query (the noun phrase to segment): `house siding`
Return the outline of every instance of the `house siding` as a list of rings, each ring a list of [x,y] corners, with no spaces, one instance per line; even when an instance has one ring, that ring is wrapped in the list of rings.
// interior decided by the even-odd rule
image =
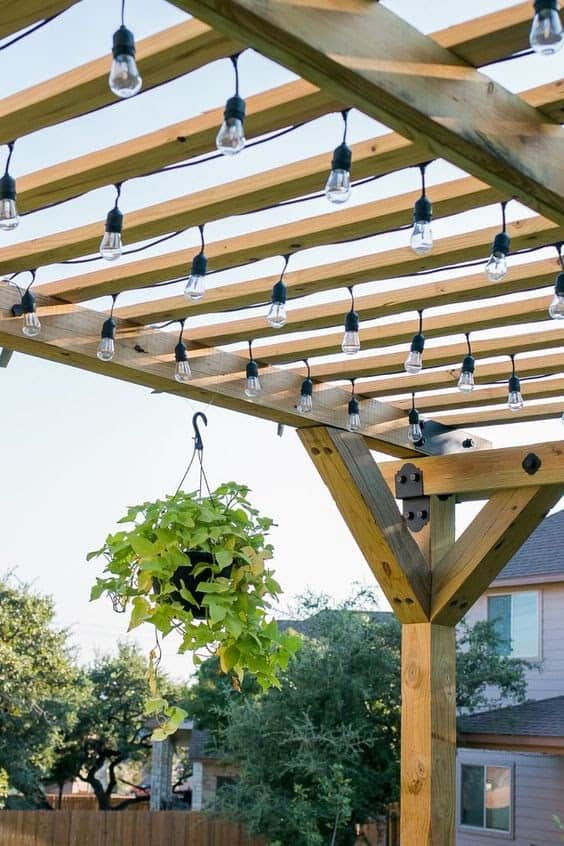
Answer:
[[[456,846],[476,846],[480,844],[491,846],[507,846],[509,842],[515,846],[562,846],[562,837],[552,821],[555,814],[564,817],[564,756],[551,756],[536,754],[516,754],[498,753],[494,751],[468,750],[460,749],[458,755],[459,763],[508,766],[514,767],[513,777],[514,815],[514,831],[513,836],[457,828]]]

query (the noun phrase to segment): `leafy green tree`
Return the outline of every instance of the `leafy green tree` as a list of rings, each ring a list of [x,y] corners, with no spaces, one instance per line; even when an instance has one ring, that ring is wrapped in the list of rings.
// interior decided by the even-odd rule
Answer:
[[[54,608],[51,599],[32,591],[29,586],[18,583],[13,575],[0,576],[0,769],[3,785],[2,793],[6,794],[8,788],[23,795],[25,803],[31,806],[47,806],[41,783],[55,759],[56,749],[63,736],[75,724],[81,696],[80,673],[73,661],[66,632],[54,626]]]

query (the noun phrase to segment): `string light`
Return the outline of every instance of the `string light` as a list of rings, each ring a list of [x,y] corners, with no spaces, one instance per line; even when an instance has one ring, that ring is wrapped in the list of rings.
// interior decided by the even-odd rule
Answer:
[[[121,193],[121,183],[116,183],[116,197],[114,206],[107,214],[104,234],[100,244],[100,254],[106,261],[114,261],[120,258],[122,254],[122,241],[123,215],[118,206]]]
[[[207,271],[208,262],[204,252],[205,248],[204,231],[204,224],[198,226],[200,234],[201,246],[200,252],[192,259],[191,271],[183,294],[192,301],[198,301],[203,298],[205,291],[205,279]]]
[[[485,267],[485,272],[490,281],[494,282],[501,281],[507,273],[507,255],[510,249],[510,238],[506,230],[506,208],[507,202],[501,202],[502,216],[502,231],[495,236],[492,246],[492,251],[489,259]]]
[[[520,380],[516,374],[515,369],[515,357],[513,353],[510,356],[512,364],[512,374],[508,381],[508,399],[507,403],[510,410],[514,411],[518,411],[522,409],[524,405],[524,401],[521,392]]]
[[[555,281],[555,292],[548,309],[549,316],[554,319],[564,319],[564,258],[562,254],[562,244],[557,245],[559,260],[563,271],[559,273]]]
[[[419,327],[418,331],[414,336],[412,340],[409,354],[404,363],[405,371],[411,374],[416,374],[421,371],[423,364],[422,356],[425,343],[425,338],[422,332],[423,320],[423,309],[418,310],[419,318]]]
[[[136,49],[134,35],[124,24],[125,0],[122,0],[121,9],[121,25],[113,36],[113,45],[112,49],[113,59],[109,76],[109,85],[113,94],[120,98],[128,98],[133,96],[141,90],[142,82],[135,60]]]
[[[36,312],[36,303],[35,298],[31,290],[36,278],[36,269],[28,271],[33,275],[31,281],[21,297],[21,302],[12,306],[12,315],[18,317],[23,316],[24,320],[22,328],[22,333],[27,337],[37,337],[40,333],[42,327]]]
[[[419,446],[423,441],[423,431],[419,413],[415,406],[415,393],[412,393],[412,407],[408,416],[408,423],[409,423],[407,436],[409,441]]]
[[[334,150],[332,159],[331,170],[325,188],[325,195],[329,201],[336,204],[340,204],[346,202],[349,198],[351,194],[351,186],[350,175],[352,160],[352,152],[346,141],[348,125],[349,108],[341,112],[344,123],[344,129],[342,143]]]
[[[273,328],[281,328],[285,325],[287,318],[286,309],[287,291],[287,287],[283,280],[289,262],[290,254],[284,256],[285,261],[279,281],[273,286],[271,298],[271,303],[269,311],[267,315],[267,322]]]
[[[191,379],[192,375],[188,359],[188,351],[183,339],[185,319],[181,319],[179,322],[181,326],[178,341],[175,347],[175,380],[180,383],[186,383]]]
[[[8,144],[8,155],[5,167],[5,171],[0,180],[0,229],[5,230],[11,230],[17,227],[19,223],[19,217],[16,204],[16,181],[9,173],[9,168],[15,144],[13,141]]]
[[[101,336],[97,351],[97,358],[103,361],[111,361],[115,353],[115,337],[116,323],[113,317],[114,309],[118,294],[112,294],[112,304],[109,317],[103,323],[101,331]]]
[[[535,0],[534,5],[535,13],[530,32],[530,46],[537,54],[548,56],[553,55],[561,49],[564,42],[564,32],[558,9],[559,9],[557,0]]]
[[[348,418],[347,427],[349,431],[356,431],[360,430],[361,426],[360,409],[358,400],[355,394],[355,380],[351,378],[351,387],[352,385],[351,397],[348,404]]]
[[[346,314],[344,327],[345,329],[341,347],[343,352],[348,355],[353,355],[359,352],[360,348],[359,329],[359,316],[354,307],[354,297],[353,288],[351,285],[348,289],[351,297],[351,310]]]
[[[249,354],[249,361],[246,367],[246,374],[245,395],[250,398],[256,397],[261,392],[261,385],[259,377],[259,373],[257,364],[252,355],[252,341],[248,340]]]
[[[457,387],[462,392],[471,392],[475,386],[474,376],[475,366],[475,360],[472,354],[469,333],[465,333],[468,351],[462,362],[460,375]]]
[[[311,413],[313,408],[313,401],[312,397],[313,391],[313,382],[311,378],[311,372],[308,360],[307,359],[303,361],[307,368],[307,377],[302,383],[299,401],[296,408],[299,413],[306,414]]]
[[[413,217],[414,227],[411,234],[410,243],[411,248],[416,254],[421,255],[425,254],[431,251],[433,246],[433,241],[431,228],[432,212],[432,205],[426,194],[425,174],[428,163],[420,164],[422,192],[420,198],[416,201],[413,211]]]
[[[235,95],[227,100],[224,112],[224,121],[216,137],[216,146],[219,152],[225,155],[233,155],[242,151],[246,142],[244,131],[245,110],[246,106],[244,99],[239,96],[239,76],[238,65],[239,53],[230,57],[234,69],[235,79]]]

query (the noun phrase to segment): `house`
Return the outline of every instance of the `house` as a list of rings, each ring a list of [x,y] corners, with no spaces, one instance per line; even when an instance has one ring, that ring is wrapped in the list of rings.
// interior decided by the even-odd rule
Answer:
[[[234,781],[237,777],[239,770],[238,766],[222,759],[214,752],[210,745],[209,733],[205,730],[193,729],[189,747],[189,755],[192,766],[192,810],[199,811],[210,805],[215,798],[217,789]]]
[[[502,652],[537,662],[540,668],[527,671],[528,703],[458,718],[458,768],[457,846],[476,846],[477,842],[500,846],[510,841],[517,846],[553,846],[563,841],[552,820],[555,815],[564,816],[564,510],[546,518],[502,571],[466,617],[470,625],[482,618],[492,621],[503,638]]]

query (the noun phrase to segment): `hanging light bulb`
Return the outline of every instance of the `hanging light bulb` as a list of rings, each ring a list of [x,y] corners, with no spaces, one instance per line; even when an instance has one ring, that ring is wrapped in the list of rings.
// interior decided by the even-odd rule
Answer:
[[[230,57],[235,71],[235,95],[227,100],[224,112],[224,121],[216,137],[216,146],[219,152],[228,156],[239,153],[244,148],[246,141],[244,130],[245,111],[246,107],[244,99],[239,96],[239,84],[238,61],[240,53]]]
[[[458,389],[463,392],[471,392],[475,386],[474,376],[475,366],[475,360],[472,355],[469,336],[469,333],[466,333],[466,337],[468,349],[468,353],[464,358],[462,362],[461,370],[458,382]]]
[[[123,215],[118,207],[119,200],[121,192],[121,182],[116,185],[116,198],[114,207],[108,213],[106,218],[105,231],[100,246],[100,253],[103,258],[108,261],[113,261],[119,259],[122,254],[122,241]]]
[[[524,401],[521,392],[520,381],[515,372],[515,368],[514,355],[511,355],[512,367],[512,374],[508,381],[508,399],[507,403],[510,410],[514,411],[518,411],[522,409],[524,405]]]
[[[109,85],[111,90],[117,97],[128,98],[138,93],[142,86],[142,79],[137,68],[135,57],[136,50],[134,36],[132,32],[124,26],[125,0],[122,0],[121,9],[121,27],[114,33],[112,50],[113,58],[109,78]]]
[[[258,367],[252,355],[252,341],[249,341],[249,361],[246,367],[246,372],[245,395],[250,398],[256,397],[261,392],[261,383],[260,383]]]
[[[414,336],[411,343],[410,351],[405,361],[404,366],[407,373],[416,374],[421,371],[423,364],[423,358],[422,356],[426,339],[422,333],[422,320],[423,310],[419,310],[419,331]]]
[[[421,196],[414,205],[413,216],[414,227],[411,234],[410,243],[411,248],[416,254],[421,255],[425,254],[431,251],[433,246],[433,242],[431,226],[432,214],[432,205],[426,195],[425,174],[427,163],[420,165],[422,186],[422,192]]]
[[[312,393],[313,395],[313,385],[309,363],[306,359],[304,362],[307,368],[307,378],[302,383],[299,401],[296,408],[299,413],[306,414],[311,413],[313,406]]]
[[[355,394],[355,380],[351,379],[352,390],[351,397],[348,404],[348,416],[347,427],[349,431],[356,431],[360,430],[361,426],[360,409],[358,400]]]
[[[552,55],[560,50],[564,42],[564,32],[558,9],[559,9],[557,0],[535,0],[534,7],[535,12],[530,33],[530,46],[536,53],[547,56]]]
[[[9,173],[9,167],[13,152],[15,142],[11,142],[7,145],[9,151],[3,176],[0,179],[0,229],[8,231],[17,227],[19,223],[19,217],[16,204],[16,181]]]
[[[115,351],[115,333],[116,323],[110,316],[103,324],[101,332],[101,337],[97,351],[97,358],[103,361],[110,361],[113,359]]]
[[[183,339],[184,324],[186,320],[182,319],[180,322],[181,328],[177,345],[175,347],[175,380],[180,383],[187,383],[192,377],[191,370],[188,359],[188,351]]]
[[[192,259],[191,271],[183,294],[189,299],[193,301],[198,301],[203,298],[205,291],[205,280],[208,262],[204,252],[205,247],[204,236],[204,226],[200,224],[199,228],[201,241],[201,251]]]
[[[351,309],[347,314],[345,318],[345,330],[341,347],[344,354],[353,355],[359,352],[360,348],[359,329],[359,316],[354,307],[354,299],[353,288],[349,286],[349,290],[351,297]]]
[[[335,149],[333,154],[330,174],[325,187],[325,195],[329,201],[336,204],[340,204],[346,202],[349,198],[351,194],[351,189],[350,174],[352,162],[352,152],[350,147],[346,144],[346,139],[348,124],[348,114],[350,110],[346,109],[342,113],[344,124],[344,131],[342,143]]]
[[[510,248],[510,238],[506,230],[506,218],[505,214],[506,202],[501,203],[502,211],[502,231],[495,236],[492,246],[492,251],[489,259],[485,267],[485,272],[491,282],[497,282],[502,280],[507,273],[507,258]]]
[[[273,286],[271,298],[271,303],[269,311],[267,315],[267,321],[272,328],[281,328],[285,325],[287,318],[286,309],[287,287],[283,280],[290,256],[284,256],[285,264],[278,282]]]
[[[35,337],[39,335],[41,330],[41,324],[36,312],[36,303],[35,298],[30,289],[35,280],[36,274],[36,270],[31,270],[32,280],[27,288],[22,295],[20,303],[13,305],[11,311],[13,316],[23,317],[22,333],[27,337]]]
[[[415,407],[415,394],[412,394],[412,407],[408,416],[408,431],[407,436],[409,441],[417,445],[421,444],[423,440],[423,431],[419,413]]]

